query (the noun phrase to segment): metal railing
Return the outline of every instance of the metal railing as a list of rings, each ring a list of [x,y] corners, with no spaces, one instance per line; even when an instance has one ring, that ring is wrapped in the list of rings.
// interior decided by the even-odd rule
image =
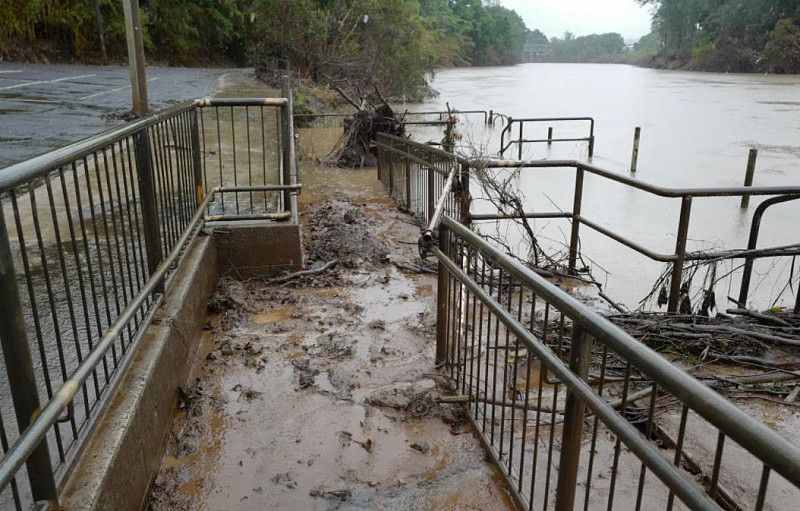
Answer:
[[[390,196],[395,199],[410,213],[427,225],[433,218],[441,198],[441,210],[445,214],[458,217],[461,213],[468,214],[468,204],[469,184],[468,179],[461,179],[462,172],[468,172],[465,160],[445,151],[407,139],[379,133],[375,141],[378,152],[378,177]],[[454,173],[455,178],[447,180]]]
[[[439,245],[433,251],[440,264],[437,305],[437,363],[449,373],[465,405],[470,420],[521,509],[678,509],[792,509],[800,496],[800,449],[588,308],[453,219],[444,216],[439,233]]]
[[[800,186],[743,187],[671,188],[654,185],[606,170],[587,163],[573,160],[520,161],[498,160],[473,160],[469,163],[473,168],[492,169],[514,168],[531,169],[575,169],[572,210],[526,213],[526,218],[566,218],[572,222],[569,244],[569,269],[575,270],[580,243],[580,229],[584,226],[654,261],[672,264],[667,306],[668,312],[677,312],[683,281],[684,264],[688,261],[715,260],[721,255],[712,251],[698,253],[686,253],[692,208],[695,199],[746,196],[761,196],[772,197],[754,214],[748,248],[739,250],[735,253],[726,250],[726,257],[751,261],[744,268],[740,293],[745,295],[740,301],[746,299],[753,259],[768,257],[790,257],[800,254],[800,245],[790,245],[754,251],[763,211],[771,205],[795,199],[800,192]],[[582,207],[584,191],[584,179],[587,174],[597,176],[658,197],[680,199],[681,205],[677,223],[675,248],[673,253],[660,253],[623,236],[582,215]],[[510,217],[502,215],[487,214],[483,215],[470,215],[471,220],[496,220]],[[800,312],[800,292],[797,292],[795,310]]]
[[[56,504],[59,490],[130,361],[133,350],[151,320],[187,248],[204,222],[248,218],[297,221],[297,178],[290,99],[207,99],[181,104],[0,171],[0,332],[4,371],[0,371],[0,438],[4,454],[0,464],[0,507],[22,509],[41,502]]]
[[[564,117],[542,118],[525,118],[517,119],[509,117],[506,126],[501,133],[500,149],[499,153],[500,157],[504,156],[506,151],[516,144],[519,161],[523,159],[523,151],[526,144],[546,143],[549,147],[554,142],[587,142],[588,146],[588,157],[593,158],[595,140],[594,131],[595,120],[591,117]],[[530,124],[553,123],[567,123],[576,121],[585,121],[589,122],[589,134],[583,137],[553,138],[553,132],[554,128],[549,125],[547,138],[537,139],[525,139],[525,126]],[[514,135],[515,125],[518,133]]]

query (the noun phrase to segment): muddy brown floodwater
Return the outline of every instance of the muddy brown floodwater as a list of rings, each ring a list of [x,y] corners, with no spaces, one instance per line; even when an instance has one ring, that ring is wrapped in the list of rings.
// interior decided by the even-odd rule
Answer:
[[[341,262],[329,272],[280,285],[222,279],[209,303],[210,316],[196,361],[194,386],[182,395],[166,453],[150,499],[149,510],[350,509],[514,509],[509,496],[456,405],[439,405],[434,397],[449,390],[449,382],[434,370],[435,332],[435,278],[429,275],[403,272],[393,263],[414,261],[419,228],[388,199],[382,198],[374,170],[329,169],[306,165],[303,196],[306,248],[310,266],[337,259]]]

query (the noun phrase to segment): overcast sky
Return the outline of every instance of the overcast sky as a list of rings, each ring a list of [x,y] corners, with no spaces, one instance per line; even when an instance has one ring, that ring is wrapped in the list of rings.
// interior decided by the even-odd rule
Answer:
[[[531,30],[539,28],[548,37],[561,37],[566,30],[576,35],[584,35],[595,33],[618,32],[626,39],[636,39],[650,32],[650,22],[649,8],[641,8],[635,0],[499,0],[502,5],[519,13]]]

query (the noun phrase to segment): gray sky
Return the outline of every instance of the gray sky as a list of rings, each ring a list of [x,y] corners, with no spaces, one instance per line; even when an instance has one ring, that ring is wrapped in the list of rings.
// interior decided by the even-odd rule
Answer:
[[[584,35],[595,33],[618,32],[626,39],[636,39],[650,32],[650,22],[649,8],[642,8],[633,0],[499,0],[504,7],[515,10],[524,20],[530,29],[539,29],[549,37],[561,37],[566,30],[576,35]]]

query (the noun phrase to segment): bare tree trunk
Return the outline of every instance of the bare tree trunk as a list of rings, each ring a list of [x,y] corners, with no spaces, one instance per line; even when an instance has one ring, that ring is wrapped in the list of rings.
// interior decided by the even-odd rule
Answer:
[[[103,20],[100,8],[100,0],[94,0],[94,4],[95,16],[98,29],[99,38],[102,56],[102,61],[104,65],[108,65],[108,60],[104,36],[104,27]]]

